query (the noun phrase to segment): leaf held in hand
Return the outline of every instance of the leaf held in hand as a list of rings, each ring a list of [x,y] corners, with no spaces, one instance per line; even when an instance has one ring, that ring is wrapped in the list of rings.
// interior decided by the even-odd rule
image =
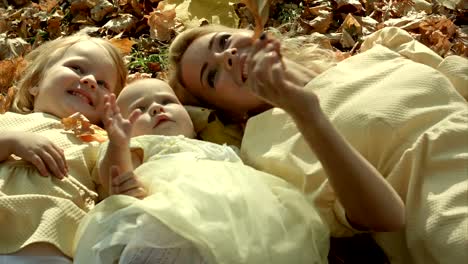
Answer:
[[[106,141],[108,139],[106,131],[98,126],[91,124],[87,118],[82,114],[77,112],[68,117],[62,119],[61,121],[63,125],[65,130],[72,130],[74,134],[84,142],[89,142],[93,141],[102,142]]]
[[[266,23],[269,16],[269,1],[267,0],[241,0],[240,2],[244,4],[249,9],[253,16],[255,21],[255,26],[253,39],[257,39],[261,34],[263,32],[264,26]]]

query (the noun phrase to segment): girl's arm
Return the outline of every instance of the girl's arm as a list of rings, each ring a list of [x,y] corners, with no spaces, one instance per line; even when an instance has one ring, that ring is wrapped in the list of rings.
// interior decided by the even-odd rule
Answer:
[[[278,52],[278,44],[272,43],[266,45],[253,56],[249,64],[250,73],[254,77],[249,85],[253,92],[274,106],[282,108],[292,117],[307,143],[320,161],[339,200],[345,209],[348,218],[352,224],[376,231],[390,231],[397,230],[403,227],[405,222],[405,210],[403,202],[394,189],[374,167],[340,135],[328,118],[322,111],[316,94],[303,89],[304,83],[302,79],[303,73],[295,73],[294,68],[286,68]]]
[[[33,164],[38,170],[41,175],[45,177],[49,175],[52,175],[60,179],[66,177],[68,173],[68,169],[63,150],[55,145],[51,140],[41,135],[30,132],[14,131],[2,131],[0,134],[0,159],[0,163],[6,160],[13,154]]]
[[[109,143],[99,169],[99,177],[106,191],[110,194],[124,194],[133,196],[139,198],[145,198],[146,192],[141,183],[133,173],[134,168],[138,167],[141,163],[142,159],[138,152],[132,152],[129,146],[130,142],[133,123],[138,117],[140,113],[138,112],[133,113],[128,120],[123,118],[118,108],[115,103],[115,95],[106,98],[104,125],[108,133],[109,139]]]

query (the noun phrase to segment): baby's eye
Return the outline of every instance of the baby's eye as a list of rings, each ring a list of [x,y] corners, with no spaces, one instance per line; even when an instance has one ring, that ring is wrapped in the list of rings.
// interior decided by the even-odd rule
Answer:
[[[99,86],[105,89],[108,89],[108,87],[105,81],[99,80],[98,79],[97,83]]]
[[[167,105],[170,104],[175,103],[175,101],[171,99],[164,99],[162,102],[163,105]]]
[[[142,111],[143,113],[146,109],[146,107],[144,106],[138,106],[134,109],[138,109]]]

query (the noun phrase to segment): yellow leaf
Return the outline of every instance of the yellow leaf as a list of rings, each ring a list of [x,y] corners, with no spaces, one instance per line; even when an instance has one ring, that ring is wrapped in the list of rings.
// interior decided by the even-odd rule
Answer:
[[[107,135],[106,131],[98,126],[91,124],[87,118],[83,115],[81,113],[77,112],[66,118],[62,118],[61,122],[63,125],[65,130],[72,130],[75,136],[81,139],[82,141],[87,142],[95,141],[100,142],[107,140]]]
[[[164,1],[160,1],[158,5],[157,9],[152,12],[147,16],[145,16],[148,20],[148,25],[150,26],[150,30],[151,38],[156,39],[162,41],[168,41],[171,39],[171,35],[176,26],[175,18],[176,18],[175,4],[168,4]]]
[[[125,55],[126,55],[130,54],[132,46],[136,43],[135,42],[129,38],[119,39],[121,38],[113,38],[109,40],[115,47],[119,48],[120,51]]]
[[[247,8],[249,9],[253,16],[255,21],[255,26],[253,39],[254,39],[258,38],[263,31],[265,25],[268,19],[269,15],[269,4],[268,0],[241,0],[240,2],[246,5]]]

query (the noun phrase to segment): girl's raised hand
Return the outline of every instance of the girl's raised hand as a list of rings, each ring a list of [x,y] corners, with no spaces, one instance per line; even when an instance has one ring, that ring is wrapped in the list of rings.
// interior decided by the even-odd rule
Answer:
[[[105,128],[108,134],[109,139],[111,143],[120,144],[128,144],[132,135],[133,124],[138,118],[141,114],[140,110],[133,111],[128,119],[126,119],[121,115],[119,107],[116,104],[116,99],[114,94],[105,96],[105,102],[104,115],[102,119]]]
[[[22,159],[31,163],[36,167],[42,176],[46,177],[52,175],[58,179],[62,179],[68,175],[68,169],[64,153],[62,149],[57,146],[49,139],[41,135],[30,132],[24,132],[16,131],[10,135],[14,142],[12,150],[12,154],[22,158]]]
[[[110,180],[111,180],[110,185],[110,194],[119,194],[128,195],[139,199],[143,199],[147,196],[147,192],[142,183],[138,179],[135,174],[131,171],[121,174],[119,170],[118,166],[112,166],[110,174],[111,175]]]

